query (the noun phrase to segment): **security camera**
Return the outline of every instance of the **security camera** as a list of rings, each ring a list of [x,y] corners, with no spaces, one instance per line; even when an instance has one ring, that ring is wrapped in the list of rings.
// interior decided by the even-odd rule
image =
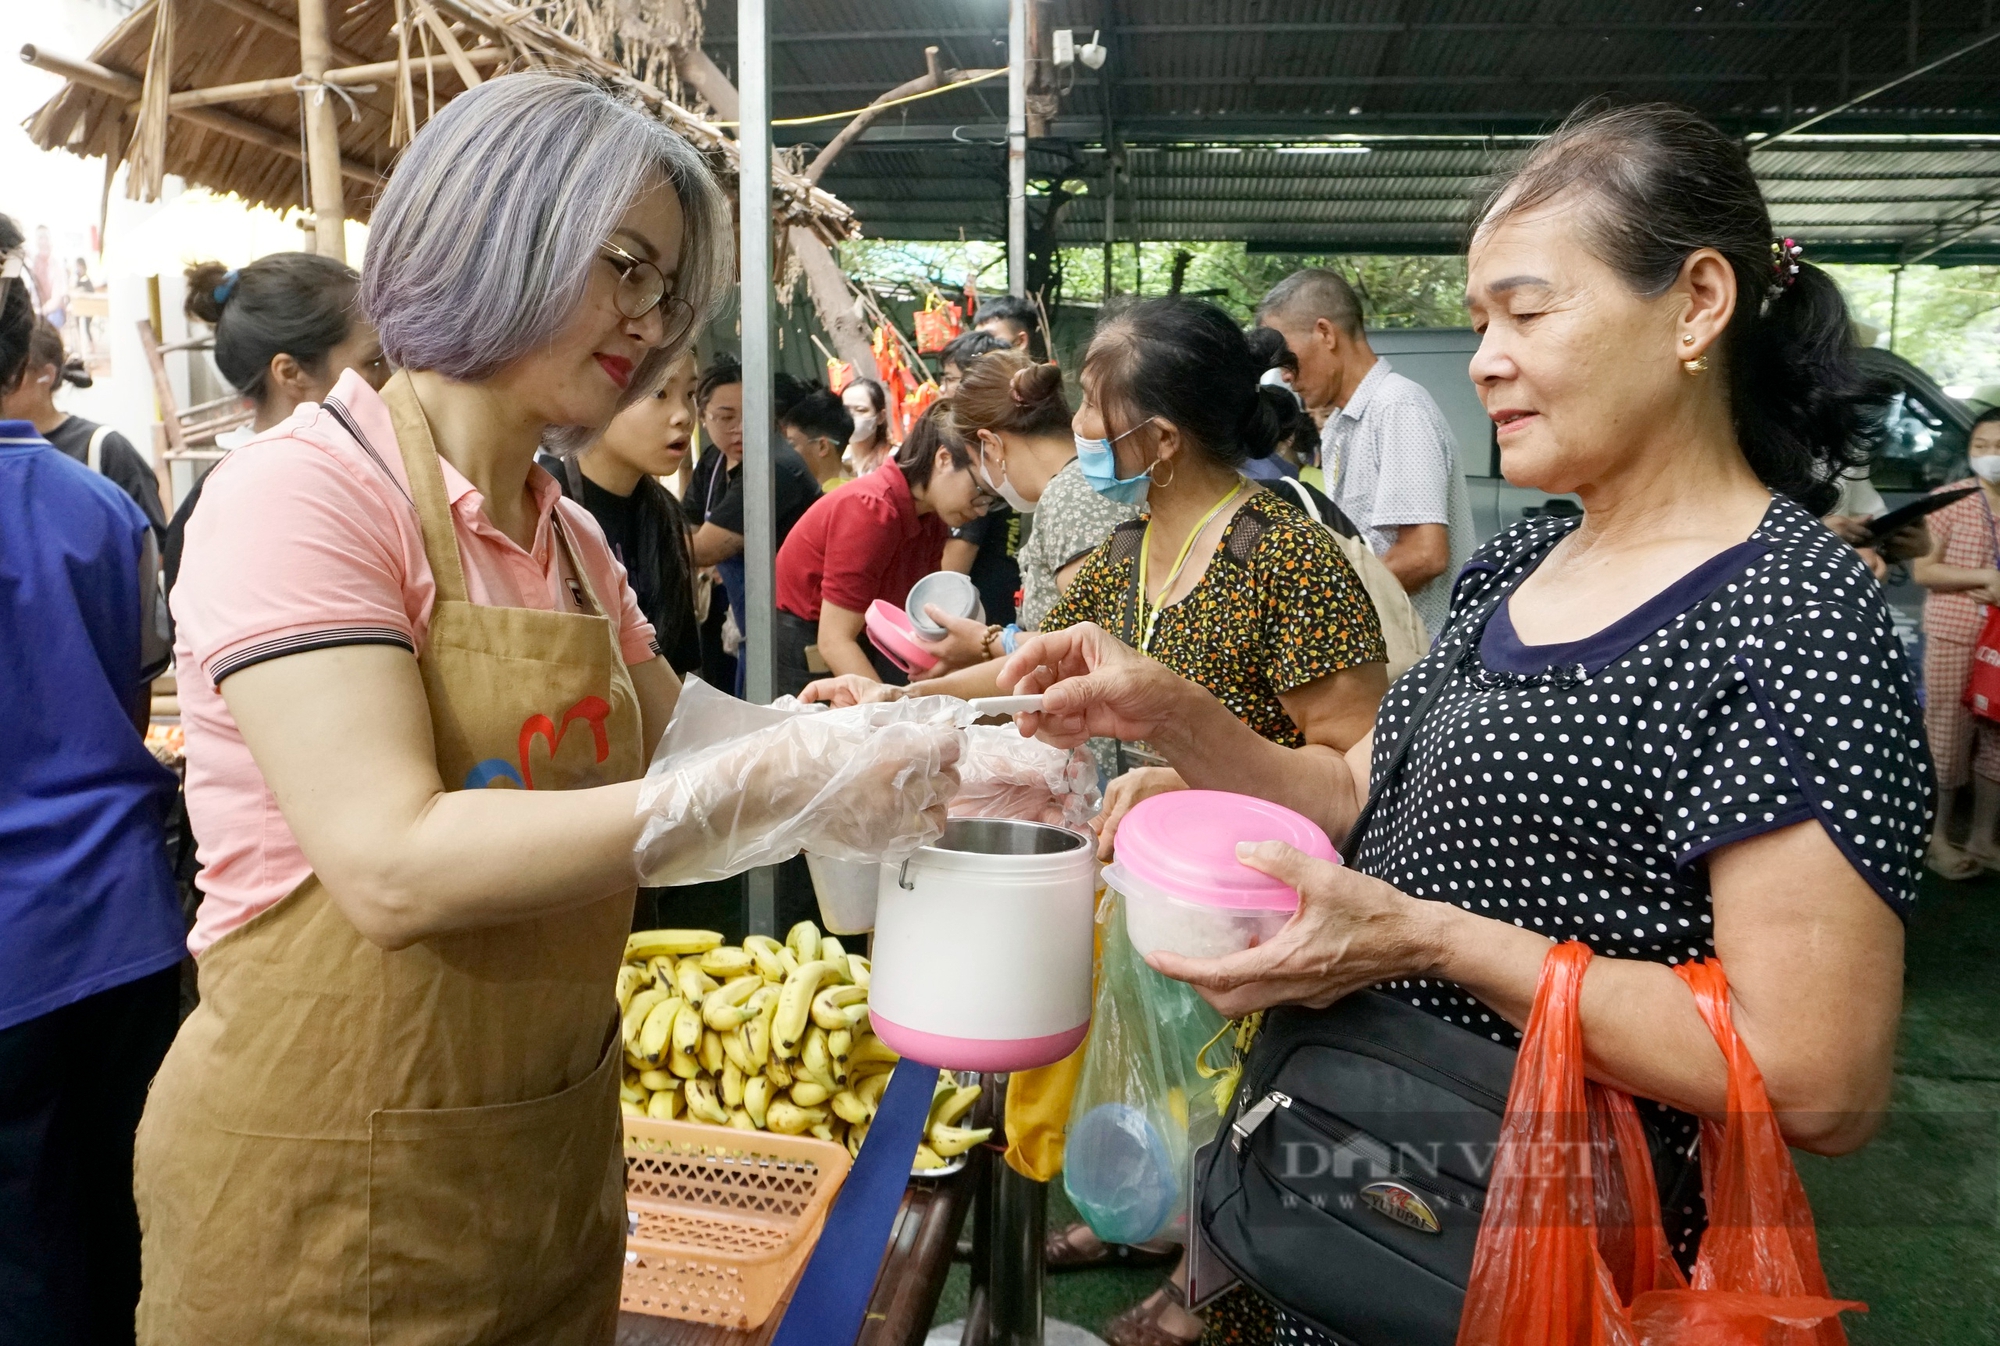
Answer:
[[[1054,67],[1063,68],[1073,65],[1076,53],[1073,33],[1066,29],[1055,29],[1053,35],[1053,44],[1052,59]]]
[[[1109,52],[1098,40],[1100,30],[1094,30],[1091,41],[1076,50],[1075,55],[1085,66],[1094,71],[1103,67]]]

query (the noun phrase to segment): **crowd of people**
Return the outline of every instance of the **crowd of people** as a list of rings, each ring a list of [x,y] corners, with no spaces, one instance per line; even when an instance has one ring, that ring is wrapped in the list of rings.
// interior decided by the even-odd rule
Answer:
[[[1951,878],[2000,869],[2000,729],[1962,702],[1989,608],[2000,604],[2000,411],[1979,418],[1964,497],[1885,542],[1836,512],[1881,392],[1857,369],[1840,291],[1812,265],[1773,268],[1769,217],[1739,144],[1691,114],[1649,106],[1585,116],[1539,144],[1476,214],[1468,251],[1471,370],[1510,481],[1582,504],[1476,538],[1462,449],[1432,397],[1370,348],[1360,297],[1335,270],[1303,269],[1270,289],[1249,323],[1178,295],[1107,305],[1073,372],[1051,362],[1033,305],[994,298],[939,355],[939,400],[898,435],[882,383],[774,384],[774,648],[747,649],[744,368],[703,343],[729,276],[730,204],[687,143],[601,88],[545,73],[491,79],[443,107],[409,146],[376,209],[365,271],[295,252],[189,271],[189,315],[212,327],[216,366],[255,411],[252,432],[166,514],[154,470],[125,438],[56,407],[70,365],[25,287],[0,282],[0,668],[26,707],[0,796],[0,919],[0,1319],[43,1341],[147,1341],[277,1340],[334,1323],[476,1340],[608,1340],[618,1259],[547,1260],[542,1250],[614,1248],[616,1050],[603,1051],[604,998],[627,931],[677,920],[676,889],[634,890],[640,877],[700,872],[721,843],[705,819],[754,828],[842,795],[826,822],[858,845],[939,819],[954,782],[950,731],[923,730],[924,769],[865,737],[815,758],[777,726],[693,790],[709,803],[660,837],[638,782],[690,674],[740,695],[751,658],[808,703],[1042,692],[1022,731],[1095,749],[1107,788],[1097,844],[1108,859],[1127,809],[1166,790],[1221,788],[1285,804],[1359,846],[1341,867],[1266,845],[1245,861],[1299,890],[1300,915],[1269,943],[1222,960],[1154,959],[1231,1017],[1377,985],[1478,1036],[1517,1043],[1551,939],[1595,948],[1583,1009],[1591,1076],[1638,1096],[1682,1264],[1701,1241],[1698,1122],[1725,1110],[1726,1072],[1674,964],[1715,954],[1727,961],[1737,1019],[1794,1145],[1839,1154],[1865,1142],[1886,1104],[1907,921],[1924,861]],[[1176,1278],[1108,1329],[1115,1345],[1322,1339],[1248,1290],[1192,1314]],[[172,660],[186,740],[185,807],[202,862],[190,931],[159,839],[177,784],[143,747],[148,685]],[[927,609],[944,634],[914,674],[871,636],[869,614],[943,569],[970,577],[984,617]],[[1923,707],[1872,566],[1887,555],[1928,588]],[[1050,1236],[1053,1266],[1129,1258],[1079,1226]],[[1972,788],[1966,839],[1932,818],[1935,785]],[[180,1025],[173,990],[186,953],[198,957],[200,1006]],[[488,1128],[477,1173],[450,1159],[469,1116]]]

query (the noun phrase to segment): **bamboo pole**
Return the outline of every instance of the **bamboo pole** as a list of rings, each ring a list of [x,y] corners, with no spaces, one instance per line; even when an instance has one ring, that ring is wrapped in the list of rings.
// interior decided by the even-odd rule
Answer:
[[[481,78],[468,59],[464,50],[446,22],[430,5],[427,0],[418,0],[418,14],[437,37],[450,62],[468,89],[475,87],[481,82]]]
[[[296,24],[266,9],[252,0],[206,0],[207,3],[255,23],[291,41],[299,41],[300,32]],[[364,64],[366,57],[341,46],[330,44],[329,48],[337,61],[348,66]]]
[[[136,100],[143,88],[140,79],[93,62],[60,56],[28,43],[20,50],[23,62],[58,75],[71,82],[129,102]],[[181,119],[227,137],[249,143],[296,160],[302,157],[297,139],[257,123],[226,113],[204,108],[195,108],[173,114]],[[341,175],[377,188],[387,184],[384,175],[353,161],[341,160]]]
[[[174,93],[170,98],[169,105],[174,112],[226,102],[248,101],[269,97],[294,94],[299,86],[293,77],[286,76]],[[400,62],[394,60],[325,71],[323,78],[327,84],[347,86],[363,85],[395,77],[401,68]],[[508,53],[498,48],[482,47],[462,52],[463,57],[472,65],[494,65],[506,60]],[[455,64],[449,56],[433,56],[426,58],[412,58],[409,64],[413,71],[447,68]]]
[[[318,253],[345,262],[344,222],[345,209],[338,134],[338,110],[323,81],[333,63],[326,0],[298,0],[302,79],[310,86],[303,95],[308,178]]]

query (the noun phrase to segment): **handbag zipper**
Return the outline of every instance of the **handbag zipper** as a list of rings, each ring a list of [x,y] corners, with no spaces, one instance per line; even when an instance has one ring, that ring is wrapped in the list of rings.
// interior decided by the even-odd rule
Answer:
[[[1483,1212],[1485,1193],[1473,1185],[1450,1174],[1439,1178],[1419,1178],[1399,1168],[1393,1179],[1447,1204]],[[1289,1095],[1278,1094],[1288,1111],[1300,1119],[1307,1128],[1329,1138],[1337,1144],[1345,1144],[1357,1137],[1365,1137],[1369,1134],[1357,1126],[1343,1122],[1310,1103],[1295,1108]],[[1253,1157],[1278,1182],[1279,1177],[1253,1153]],[[1454,1193],[1445,1183],[1463,1185],[1465,1193]],[[1269,1109],[1256,1119],[1260,1123],[1271,1114]],[[1477,1208],[1467,1203],[1473,1200],[1478,1202]],[[1476,1194],[1469,1198],[1466,1193]]]
[[[1290,1108],[1293,1101],[1290,1096],[1278,1091],[1271,1091],[1231,1126],[1231,1149],[1239,1153],[1243,1145],[1279,1106]]]

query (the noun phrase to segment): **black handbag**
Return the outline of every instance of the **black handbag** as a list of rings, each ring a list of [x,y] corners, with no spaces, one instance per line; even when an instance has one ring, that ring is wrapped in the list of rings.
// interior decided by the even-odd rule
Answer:
[[[1362,991],[1321,1012],[1286,1006],[1269,1013],[1246,1066],[1234,1119],[1210,1149],[1198,1196],[1199,1233],[1207,1249],[1268,1299],[1345,1346],[1449,1346],[1455,1341],[1516,1051],[1380,993]]]
[[[1456,1334],[1517,1052],[1379,991],[1350,994],[1324,1011],[1286,1005],[1270,1011],[1249,1054],[1228,1126],[1210,1148],[1199,1181],[1197,1216],[1203,1249],[1283,1310],[1345,1346],[1451,1346]],[[1380,799],[1399,774],[1417,727],[1456,671],[1456,660],[1444,664],[1418,700],[1347,841],[1344,854],[1352,857]]]

